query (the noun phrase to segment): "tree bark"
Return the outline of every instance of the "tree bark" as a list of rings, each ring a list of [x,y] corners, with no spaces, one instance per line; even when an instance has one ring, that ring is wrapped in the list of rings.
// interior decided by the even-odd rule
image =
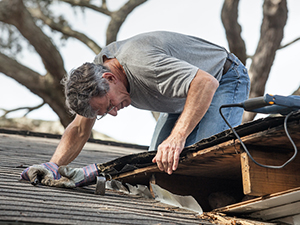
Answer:
[[[247,55],[246,52],[246,48],[245,43],[241,36],[241,31],[242,31],[241,27],[238,22],[238,10],[239,0],[225,0],[222,8],[221,15],[222,22],[225,29],[230,51],[236,55],[243,63],[244,64],[246,64]]]
[[[273,62],[275,58],[276,52],[280,47],[281,42],[283,38],[284,28],[286,24],[287,18],[287,4],[286,0],[265,0],[263,7],[263,21],[261,27],[261,34],[259,42],[255,53],[252,58],[252,62],[249,70],[249,74],[251,81],[251,87],[249,99],[254,97],[263,96],[265,91],[265,87]],[[245,113],[243,120],[245,121],[249,121],[253,120],[256,114],[252,113]]]

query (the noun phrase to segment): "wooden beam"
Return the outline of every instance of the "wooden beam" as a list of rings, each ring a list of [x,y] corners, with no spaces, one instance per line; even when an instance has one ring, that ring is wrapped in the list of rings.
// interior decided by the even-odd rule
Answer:
[[[245,195],[257,196],[262,196],[278,192],[287,190],[293,188],[300,187],[300,157],[299,155],[291,162],[282,169],[274,169],[266,168],[256,165],[249,157],[246,153],[241,153],[241,162],[243,182],[243,189]],[[273,152],[271,148],[269,151],[262,151],[256,146],[249,146],[249,151],[254,159],[258,162],[265,165],[281,165],[290,158],[292,153]]]

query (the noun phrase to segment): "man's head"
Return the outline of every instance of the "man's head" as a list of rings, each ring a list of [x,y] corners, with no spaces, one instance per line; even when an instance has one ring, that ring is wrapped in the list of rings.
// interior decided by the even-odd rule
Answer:
[[[65,78],[62,82],[65,88],[66,104],[72,114],[76,113],[82,116],[89,118],[95,118],[98,112],[90,106],[90,102],[93,97],[101,97],[105,96],[108,92],[110,88],[108,81],[101,76],[106,72],[110,72],[107,68],[101,65],[92,63],[86,63],[76,69],[72,70],[69,76]]]

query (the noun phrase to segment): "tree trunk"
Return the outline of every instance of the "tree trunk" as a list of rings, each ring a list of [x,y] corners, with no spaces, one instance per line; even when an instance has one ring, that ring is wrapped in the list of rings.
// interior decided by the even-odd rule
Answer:
[[[225,0],[222,8],[221,15],[222,22],[225,29],[230,51],[236,55],[241,61],[244,64],[246,64],[247,55],[246,54],[246,48],[245,43],[241,36],[241,27],[238,22],[238,8],[239,0]]]
[[[0,71],[8,76],[9,76],[28,88],[32,92],[42,98],[55,112],[59,117],[62,124],[66,127],[73,119],[66,113],[65,104],[65,98],[63,92],[63,88],[60,82],[66,73],[61,55],[53,44],[49,37],[47,37],[35,23],[33,18],[24,5],[22,0],[4,0],[0,2],[0,21],[13,25],[17,28],[20,32],[30,43],[35,49],[42,59],[44,66],[48,72],[47,75],[43,76],[20,64],[16,61],[0,53],[1,64],[0,67]]]
[[[286,0],[279,0],[275,1],[271,0],[265,0],[263,7],[263,19],[261,27],[261,36],[255,53],[252,58],[252,62],[249,70],[249,74],[251,82],[250,98],[256,97],[264,95],[265,87],[275,56],[276,52],[279,48],[283,37],[283,32],[287,19],[287,5]],[[245,44],[240,34],[241,32],[241,28],[237,21],[238,21],[238,8],[239,0],[225,0],[223,6],[221,15],[223,24],[226,31],[226,35],[229,45],[230,51],[237,55],[244,64],[247,57]],[[244,122],[254,120],[255,114],[253,113],[245,112],[243,120]]]
[[[259,42],[255,53],[252,58],[252,62],[249,71],[251,82],[251,87],[249,99],[254,97],[263,96],[265,91],[265,87],[273,62],[275,58],[276,52],[279,48],[283,37],[284,28],[286,24],[287,18],[287,4],[286,0],[280,0],[276,1],[270,0],[265,0],[263,7],[263,21],[261,27],[261,34]],[[243,121],[250,121],[254,119],[255,115],[254,113],[245,113]]]

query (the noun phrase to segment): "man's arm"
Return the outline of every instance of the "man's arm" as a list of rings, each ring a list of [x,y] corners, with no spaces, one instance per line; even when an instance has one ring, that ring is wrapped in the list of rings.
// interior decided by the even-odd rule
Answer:
[[[185,146],[185,142],[188,136],[193,130],[203,117],[208,109],[210,105],[214,95],[219,85],[218,81],[212,76],[204,71],[199,69],[196,75],[192,81],[190,85],[184,109],[182,113],[168,138],[158,146],[157,153],[153,160],[154,163],[157,163],[158,168],[162,171],[164,171],[170,174],[177,169],[180,154]]]
[[[76,115],[75,119],[72,121],[66,129],[57,148],[50,161],[58,165],[59,166],[66,165],[73,161],[79,154],[90,136],[92,128],[95,122],[95,119],[89,119],[79,115]]]

